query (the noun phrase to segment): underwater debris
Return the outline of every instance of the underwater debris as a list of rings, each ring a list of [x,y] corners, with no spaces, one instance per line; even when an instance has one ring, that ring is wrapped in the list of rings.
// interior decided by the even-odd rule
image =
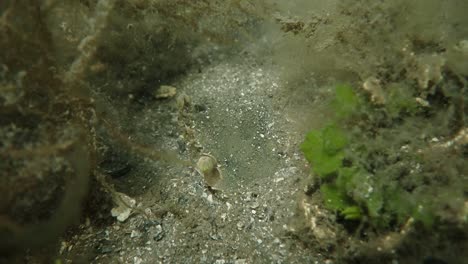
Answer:
[[[112,208],[111,211],[112,216],[117,218],[118,221],[123,222],[128,219],[131,214],[132,214],[133,208],[136,204],[136,200],[130,197],[123,193],[117,192],[116,191],[113,195],[113,200],[116,206],[116,207]]]
[[[370,94],[372,103],[379,105],[385,104],[386,101],[383,90],[381,86],[380,80],[374,77],[368,77],[363,84],[363,89]]]
[[[175,96],[177,92],[177,90],[175,87],[166,85],[162,85],[155,91],[154,95],[156,99],[166,99],[171,98]]]

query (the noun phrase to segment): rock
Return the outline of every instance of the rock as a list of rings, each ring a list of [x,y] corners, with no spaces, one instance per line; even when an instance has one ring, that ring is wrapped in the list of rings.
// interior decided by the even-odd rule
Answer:
[[[164,236],[164,232],[161,225],[157,225],[156,228],[155,232],[153,236],[154,240],[158,241],[162,240]]]
[[[141,234],[139,234],[141,233],[135,230],[132,230],[130,237],[133,238],[140,237]]]
[[[371,96],[371,100],[374,104],[381,105],[385,104],[386,100],[380,81],[380,80],[374,77],[368,77],[363,84],[363,89],[368,92]]]
[[[98,248],[98,252],[101,254],[108,254],[113,252],[114,251],[112,247],[107,245],[103,246]]]
[[[113,199],[116,206],[116,207],[112,208],[111,212],[112,216],[117,218],[118,221],[123,222],[128,219],[132,212],[132,208],[136,205],[136,200],[130,197],[125,194],[119,192],[115,192]]]
[[[144,261],[142,259],[138,257],[135,257],[133,258],[134,262],[133,260],[134,264],[140,264]]]

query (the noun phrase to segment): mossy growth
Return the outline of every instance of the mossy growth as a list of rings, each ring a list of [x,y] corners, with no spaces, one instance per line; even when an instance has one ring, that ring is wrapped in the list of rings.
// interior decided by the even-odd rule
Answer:
[[[314,165],[313,169],[316,174],[323,178],[324,178],[338,171],[341,166],[344,155],[343,149],[347,143],[346,135],[334,124],[331,124],[321,130],[314,130],[308,133],[304,142],[301,147],[308,161]]]
[[[425,143],[417,135],[426,135],[440,131],[440,129],[431,129],[430,123],[425,123],[428,114],[423,112],[420,106],[416,105],[411,90],[405,91],[404,86],[393,86],[387,94],[388,103],[384,106],[373,107],[365,103],[350,86],[338,85],[330,105],[335,115],[330,122],[320,129],[310,131],[301,146],[305,156],[312,166],[312,174],[320,179],[320,192],[326,208],[336,212],[346,221],[361,220],[379,229],[387,229],[396,225],[401,227],[410,217],[428,229],[444,214],[445,207],[462,208],[463,188],[453,188],[462,184],[457,175],[464,168],[462,155],[447,157],[442,153],[434,152],[430,147],[423,151],[420,146]],[[390,120],[398,120],[383,127],[379,127],[379,118]],[[445,160],[446,164],[434,163],[434,159]],[[453,192],[443,192],[451,188]],[[452,112],[448,109],[447,114]]]
[[[388,89],[387,98],[387,103],[385,109],[389,116],[393,118],[400,116],[400,114],[414,114],[421,110],[416,100],[415,100],[411,89],[403,84],[397,83],[389,85]]]
[[[350,194],[353,177],[356,173],[356,168],[351,168],[343,166],[343,161],[345,157],[345,149],[348,144],[348,137],[344,131],[337,125],[338,121],[349,117],[356,112],[359,106],[359,99],[350,86],[344,85],[337,85],[335,92],[335,97],[331,103],[335,116],[333,121],[320,130],[312,130],[306,135],[306,139],[301,146],[306,158],[313,165],[313,173],[319,176],[323,182],[320,189],[323,196],[324,202],[327,208],[339,212],[346,220],[359,220],[362,216],[362,211],[356,200]]]
[[[344,165],[345,151],[348,141],[345,133],[335,124],[330,124],[321,130],[314,130],[309,132],[301,148],[307,159],[313,166],[313,173],[317,175],[322,179],[323,183],[320,188],[326,207],[330,209],[338,212],[347,220],[360,220],[363,215],[363,209],[373,216],[377,216],[382,204],[382,198],[369,190],[363,190],[357,193],[355,192],[364,186],[371,186],[369,182],[371,178],[363,169],[356,167],[348,167]],[[360,194],[365,193],[365,195]]]

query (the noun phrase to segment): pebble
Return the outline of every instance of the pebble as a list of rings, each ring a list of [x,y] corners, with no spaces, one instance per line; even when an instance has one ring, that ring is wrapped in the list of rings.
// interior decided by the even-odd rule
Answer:
[[[284,177],[282,177],[274,179],[274,182],[277,183],[283,181],[284,181]]]
[[[163,99],[170,98],[175,96],[177,92],[177,90],[175,87],[167,85],[161,85],[154,93],[155,98],[158,99]]]
[[[113,252],[113,248],[110,246],[102,246],[99,251],[101,254],[105,254]]]
[[[213,197],[210,193],[210,195],[208,195],[207,200],[211,205],[213,202]]]
[[[136,264],[141,264],[143,260],[142,259],[138,257],[134,257],[133,259],[133,263]]]
[[[155,239],[153,240],[159,241],[163,239],[164,235],[164,233],[161,225],[157,225],[156,228],[153,238]]]
[[[140,237],[141,234],[139,234],[141,233],[135,230],[132,230],[130,237],[133,238]]]

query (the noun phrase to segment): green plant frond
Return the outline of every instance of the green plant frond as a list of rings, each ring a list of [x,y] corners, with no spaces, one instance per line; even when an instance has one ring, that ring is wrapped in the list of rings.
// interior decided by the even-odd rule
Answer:
[[[318,162],[316,162],[313,166],[313,171],[321,177],[326,178],[339,170],[339,169],[342,165],[342,162],[344,158],[344,154],[342,153],[338,153],[335,155],[331,156],[322,154],[319,158]]]
[[[348,189],[350,184],[352,183],[353,176],[357,173],[359,169],[355,167],[341,167],[338,172],[338,176],[336,180],[336,185],[340,188],[344,189]]]
[[[348,142],[347,138],[345,134],[338,126],[334,124],[330,124],[324,128],[322,132],[323,144],[323,148],[326,153],[332,155],[340,151],[346,146]]]
[[[347,220],[358,220],[362,219],[362,214],[361,209],[357,206],[350,206],[341,211],[341,215]]]
[[[320,155],[322,154],[323,150],[323,140],[321,131],[316,130],[312,130],[306,135],[306,139],[305,140],[301,145],[300,147],[306,158],[310,163],[314,164],[320,161]]]
[[[383,181],[381,174],[369,171],[361,157],[369,158],[366,154],[374,149],[368,144],[360,148],[347,148],[353,146],[352,135],[340,127],[340,123],[358,111],[368,109],[360,106],[364,101],[360,100],[352,88],[346,85],[338,85],[335,90],[335,97],[331,105],[336,114],[330,122],[321,129],[312,130],[306,136],[305,141],[301,144],[301,148],[306,158],[312,165],[312,172],[321,178],[324,183],[320,187],[321,194],[326,208],[339,213],[346,220],[361,220],[365,215],[372,226],[385,228],[392,223],[403,224],[411,217],[428,228],[433,225],[435,218],[431,205],[423,204],[424,200],[429,200],[423,195],[418,197],[402,188],[400,183],[396,181]],[[395,86],[388,92],[387,103],[384,109],[392,116],[398,116],[403,112],[410,114],[418,108],[409,90],[405,90],[405,86]],[[352,165],[343,164],[345,157],[349,157]],[[383,162],[377,163],[372,166],[381,166]]]
[[[331,210],[337,211],[341,211],[350,206],[349,197],[347,197],[345,193],[341,192],[335,185],[331,184],[323,184],[320,188],[321,193],[326,207]]]
[[[331,124],[321,130],[313,130],[308,133],[304,142],[302,143],[301,148],[306,158],[313,166],[313,172],[322,177],[326,177],[336,172],[342,165],[342,161],[344,158],[343,148],[347,145],[347,139],[343,132],[335,125]]]
[[[366,200],[366,204],[369,216],[373,218],[378,218],[381,214],[381,210],[383,206],[383,197],[381,193],[375,191],[370,194],[368,199]]]

